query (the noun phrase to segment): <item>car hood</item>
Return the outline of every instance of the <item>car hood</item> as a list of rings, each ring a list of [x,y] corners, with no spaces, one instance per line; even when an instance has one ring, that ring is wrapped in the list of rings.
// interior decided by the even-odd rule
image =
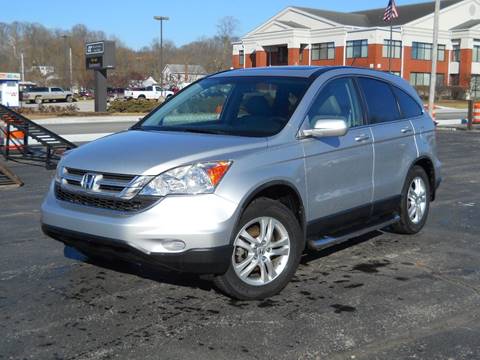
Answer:
[[[131,130],[108,136],[82,146],[68,153],[61,161],[62,166],[98,172],[138,175],[157,175],[172,168],[186,164],[200,161],[221,160],[234,160],[253,151],[257,151],[267,148],[267,140],[263,138],[255,138],[219,135],[173,132],[149,131]]]

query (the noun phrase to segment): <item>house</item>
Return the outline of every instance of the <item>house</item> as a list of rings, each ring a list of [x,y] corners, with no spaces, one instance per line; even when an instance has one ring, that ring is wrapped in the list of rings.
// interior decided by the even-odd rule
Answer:
[[[390,71],[408,80],[415,86],[428,86],[430,81],[434,12],[434,2],[398,6],[399,17],[390,23],[383,22],[384,8],[347,13],[293,6],[286,8],[233,44],[233,64],[234,68],[284,65],[342,65],[366,67],[383,71]],[[480,0],[444,0],[441,1],[437,83],[444,85],[459,85],[467,89],[472,82],[480,84]]]
[[[163,79],[168,83],[176,84],[185,83],[190,83],[195,81],[208,75],[204,68],[200,65],[176,64],[167,64],[163,70]]]

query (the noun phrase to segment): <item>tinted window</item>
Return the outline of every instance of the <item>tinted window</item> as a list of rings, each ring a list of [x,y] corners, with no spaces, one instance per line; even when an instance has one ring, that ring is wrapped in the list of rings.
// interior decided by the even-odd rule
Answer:
[[[50,90],[57,92],[61,92],[64,91],[60,88],[53,88]]]
[[[193,132],[259,137],[275,135],[287,124],[309,85],[308,79],[301,78],[271,77],[259,77],[243,77],[207,78],[190,86],[159,108],[139,125],[142,129],[149,130]]]
[[[48,88],[44,87],[35,87],[37,88],[32,88],[27,91],[34,92],[48,92]]]
[[[403,118],[410,118],[415,117],[421,115],[423,111],[420,105],[409,95],[403,91],[395,87],[392,87],[395,94],[399,103]]]
[[[321,91],[310,109],[309,116],[310,126],[313,128],[316,122],[323,119],[342,119],[346,121],[349,127],[359,126],[363,124],[363,119],[362,110],[356,89],[351,78],[341,78],[332,81],[325,86]]]
[[[368,108],[369,120],[371,124],[393,121],[399,119],[400,117],[397,103],[390,86],[384,82],[368,78],[359,78],[359,82],[365,96]]]

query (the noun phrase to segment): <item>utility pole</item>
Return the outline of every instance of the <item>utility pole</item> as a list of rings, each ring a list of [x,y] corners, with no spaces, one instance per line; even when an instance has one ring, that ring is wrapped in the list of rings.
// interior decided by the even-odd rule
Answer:
[[[438,57],[438,49],[439,27],[439,20],[440,4],[440,0],[435,0],[434,28],[433,36],[432,61],[431,76],[430,81],[429,104],[429,112],[431,116],[433,115],[435,98],[436,84],[437,61]]]
[[[24,58],[24,54],[23,52],[19,55],[21,55],[21,81],[24,82],[25,80],[25,75]]]
[[[66,89],[68,85],[67,83],[68,81],[68,62],[67,57],[68,59],[67,44],[67,35],[62,35],[62,37],[64,40],[64,69],[63,74],[64,72],[63,79],[64,79],[63,83],[64,89]]]
[[[73,77],[72,54],[72,49],[73,48],[69,47],[69,75],[70,90],[71,90],[73,83]]]
[[[164,16],[154,16],[154,20],[156,20],[160,22],[160,85],[163,86],[163,21],[168,21],[170,17]]]

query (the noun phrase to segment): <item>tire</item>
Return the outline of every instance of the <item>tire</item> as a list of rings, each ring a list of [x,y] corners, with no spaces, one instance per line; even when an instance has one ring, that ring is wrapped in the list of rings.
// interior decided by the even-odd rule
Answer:
[[[394,232],[402,234],[415,234],[422,230],[427,220],[429,212],[431,196],[430,184],[429,179],[424,169],[419,166],[414,166],[408,173],[402,192],[400,207],[400,221],[392,226]],[[411,212],[409,215],[409,208]]]
[[[139,95],[137,99],[140,100],[145,100],[146,99],[145,95]]]
[[[243,213],[233,235],[233,243],[234,247],[229,267],[226,273],[215,277],[214,282],[220,291],[233,298],[240,300],[256,300],[268,298],[278,293],[286,286],[293,276],[299,264],[301,255],[305,247],[305,242],[302,230],[295,216],[289,208],[277,201],[266,198],[259,198],[251,203]],[[270,239],[274,242],[266,241],[263,245],[257,237],[261,236],[261,221],[265,224],[264,229],[273,229]],[[239,236],[247,232],[250,237]],[[242,278],[239,273],[249,273]],[[246,250],[245,244],[251,250]],[[238,265],[236,271],[234,264]],[[268,234],[268,230],[263,232]]]
[[[43,101],[41,97],[39,96],[37,96],[34,101],[36,104],[42,104]]]
[[[66,102],[71,103],[73,100],[72,95],[71,97],[70,95],[66,97]]]

